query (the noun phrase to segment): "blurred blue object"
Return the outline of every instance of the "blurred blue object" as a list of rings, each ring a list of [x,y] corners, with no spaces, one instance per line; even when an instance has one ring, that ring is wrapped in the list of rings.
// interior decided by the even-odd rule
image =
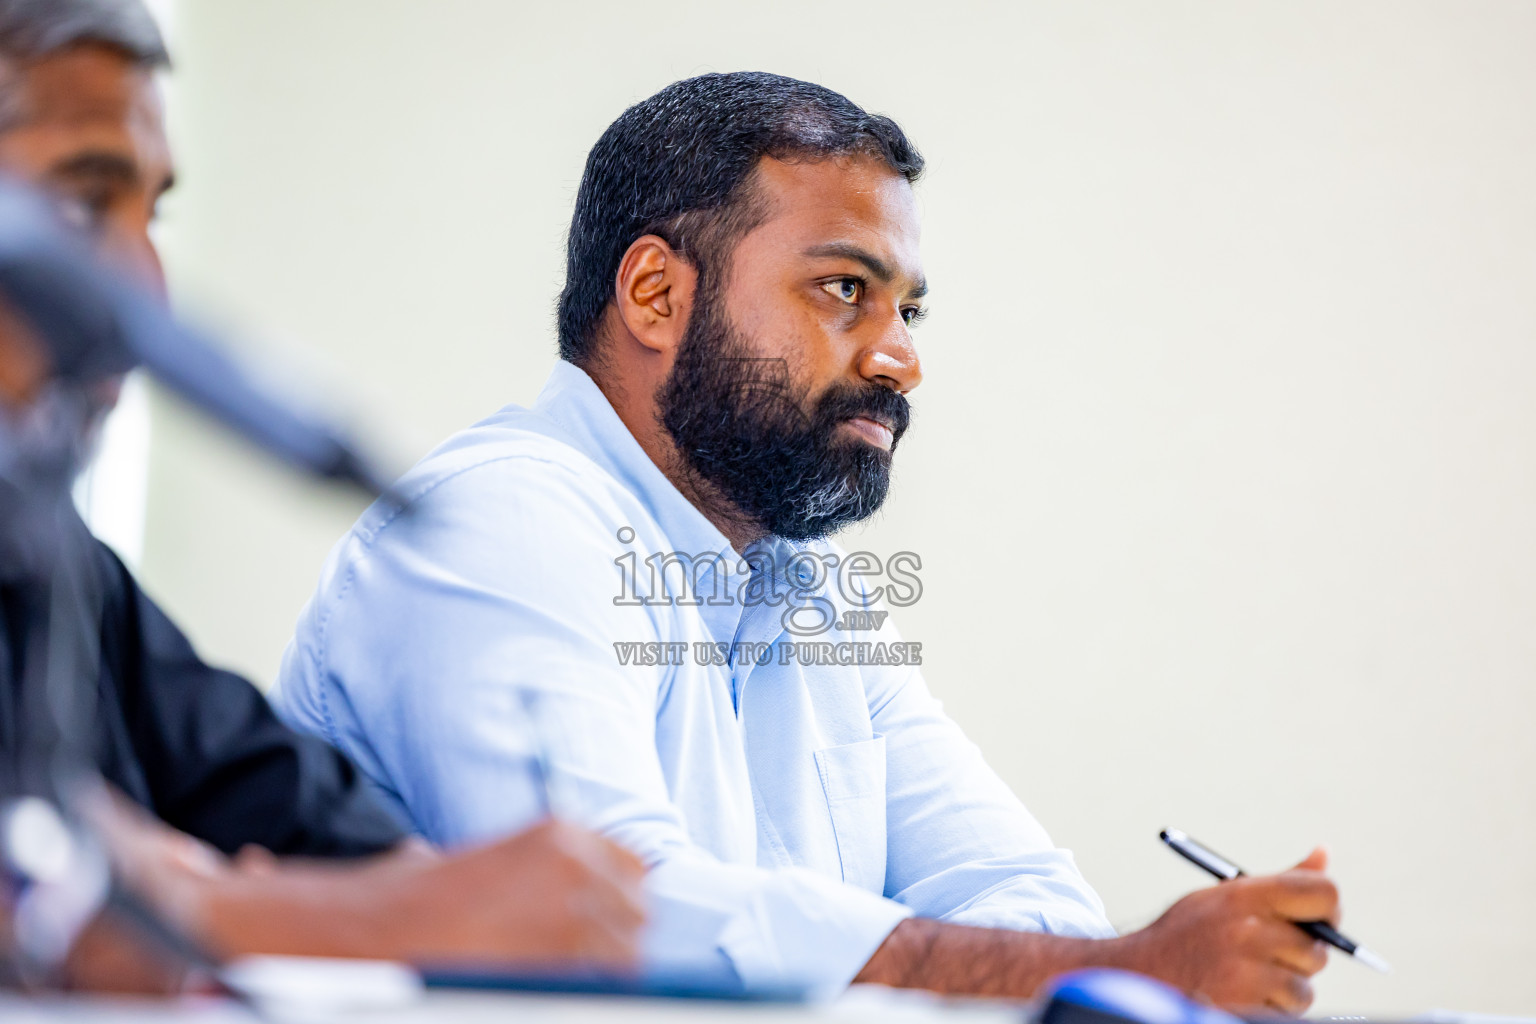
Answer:
[[[141,365],[156,379],[246,439],[292,465],[322,477],[354,484],[377,496],[387,482],[346,438],[258,383],[218,345],[175,319],[160,297],[140,288],[97,259],[79,235],[61,222],[50,203],[29,187],[0,179],[0,294],[34,330],[46,348],[54,381],[81,388]]]
[[[767,987],[748,987],[732,971],[703,968],[695,970],[650,969],[629,973],[579,968],[535,971],[476,969],[428,968],[421,973],[426,987],[617,996],[640,996],[657,998],[731,1002],[794,1003],[808,1002],[824,994],[811,987],[787,984]]]
[[[1197,1003],[1167,984],[1133,972],[1106,968],[1078,970],[1062,976],[1048,989],[1036,1018],[1036,1024],[1164,1024],[1242,1024],[1241,1019],[1223,1011]]]

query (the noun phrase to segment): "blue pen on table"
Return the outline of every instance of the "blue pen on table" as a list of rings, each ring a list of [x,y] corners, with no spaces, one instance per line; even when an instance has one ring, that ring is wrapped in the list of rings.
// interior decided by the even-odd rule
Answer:
[[[1179,830],[1167,829],[1160,833],[1160,838],[1177,853],[1222,881],[1244,876],[1245,872],[1234,863],[1204,846]],[[1348,938],[1326,921],[1295,922],[1298,928],[1315,938],[1337,948],[1361,962],[1383,973],[1391,973],[1390,965],[1377,954]]]

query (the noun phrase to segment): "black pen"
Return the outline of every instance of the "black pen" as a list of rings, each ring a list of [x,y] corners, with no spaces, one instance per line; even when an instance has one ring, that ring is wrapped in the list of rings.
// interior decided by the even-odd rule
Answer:
[[[1238,866],[1178,830],[1166,829],[1160,833],[1161,839],[1177,853],[1217,878],[1224,881],[1242,877],[1246,873]],[[1390,973],[1391,968],[1385,960],[1365,947],[1349,939],[1326,921],[1293,922],[1304,932],[1343,951],[1363,963],[1383,973]]]

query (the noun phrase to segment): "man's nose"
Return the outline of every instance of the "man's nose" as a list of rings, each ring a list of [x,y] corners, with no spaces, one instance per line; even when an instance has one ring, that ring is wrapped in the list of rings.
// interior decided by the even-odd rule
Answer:
[[[146,228],[127,231],[107,238],[101,255],[128,275],[138,284],[162,299],[168,298],[168,289],[163,264]]]
[[[900,393],[905,394],[916,388],[922,381],[921,364],[909,331],[899,313],[892,323],[884,328],[878,337],[860,352],[857,367],[860,376],[867,380],[878,381]]]

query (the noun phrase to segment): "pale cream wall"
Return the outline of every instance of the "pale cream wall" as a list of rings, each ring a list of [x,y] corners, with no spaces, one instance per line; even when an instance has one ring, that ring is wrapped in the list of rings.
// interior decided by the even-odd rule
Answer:
[[[902,121],[932,161],[920,191],[934,315],[918,336],[928,372],[887,513],[849,544],[921,553],[926,593],[899,621],[923,645],[930,684],[1101,890],[1117,923],[1134,927],[1200,879],[1155,842],[1160,826],[1184,827],[1256,870],[1278,868],[1320,840],[1334,849],[1350,928],[1398,965],[1391,979],[1339,961],[1322,977],[1320,1008],[1383,1012],[1445,1007],[1536,1013],[1533,849],[1536,834],[1536,189],[1536,4],[1525,2],[1195,2],[538,4],[460,0],[179,0],[176,140],[185,182],[168,208],[167,255],[182,299],[286,344],[323,368],[403,459],[508,400],[531,400],[553,359],[552,302],[562,278],[562,235],[586,150],[620,109],[679,76],[756,67],[818,80]],[[157,417],[145,576],[208,653],[268,680],[325,552],[358,510],[354,501],[287,480],[174,410]]]

